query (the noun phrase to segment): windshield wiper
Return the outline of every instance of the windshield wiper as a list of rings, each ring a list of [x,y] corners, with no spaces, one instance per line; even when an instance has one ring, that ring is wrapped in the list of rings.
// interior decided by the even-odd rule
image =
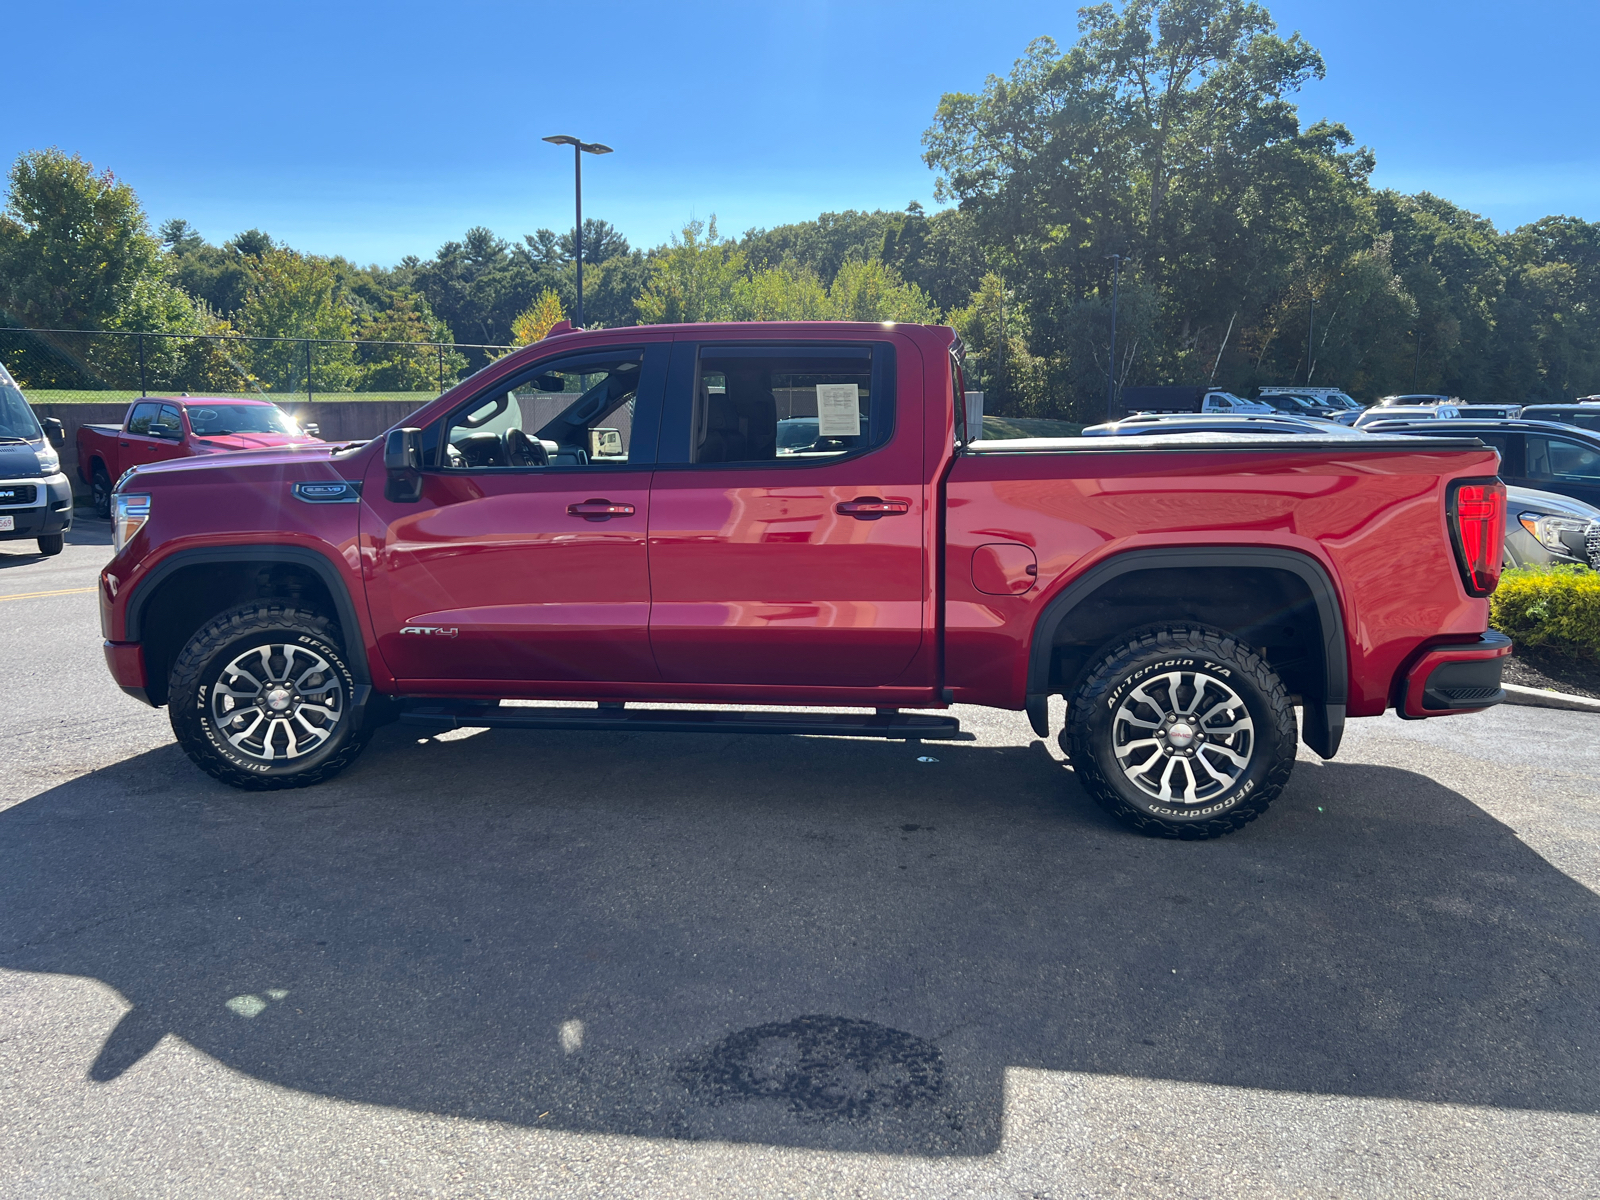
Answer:
[[[0,435],[0,443],[8,444],[21,443],[26,443],[30,440],[23,437],[7,435]]]

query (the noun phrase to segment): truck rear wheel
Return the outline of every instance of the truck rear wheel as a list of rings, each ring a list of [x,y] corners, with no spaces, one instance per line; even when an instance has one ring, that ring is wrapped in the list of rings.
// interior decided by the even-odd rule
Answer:
[[[1282,684],[1263,658],[1223,631],[1202,625],[1173,624],[1136,631],[1095,664],[1070,700],[1064,739],[1080,782],[1102,807],[1147,836],[1202,840],[1234,832],[1261,814],[1285,786],[1294,765],[1297,742],[1294,713]]]
[[[113,484],[103,465],[96,463],[93,469],[91,479],[91,491],[93,508],[96,515],[102,519],[109,519]]]
[[[170,720],[180,745],[195,764],[225,783],[245,790],[273,790],[308,786],[329,779],[357,758],[371,732],[355,729],[351,706],[355,679],[344,660],[337,629],[325,616],[259,601],[236,608],[212,620],[188,642],[173,665],[169,683]]]

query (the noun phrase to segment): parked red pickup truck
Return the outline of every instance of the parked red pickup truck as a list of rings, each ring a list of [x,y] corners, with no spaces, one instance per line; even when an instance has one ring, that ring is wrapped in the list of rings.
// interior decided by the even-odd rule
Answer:
[[[298,426],[290,416],[270,402],[224,398],[184,397],[139,400],[129,407],[122,426],[85,424],[77,430],[78,474],[90,486],[97,514],[108,517],[113,483],[128,469],[170,459],[238,450],[317,444],[316,425]]]
[[[251,452],[137,468],[114,496],[115,556],[102,573],[101,601],[107,663],[124,691],[168,707],[178,740],[198,766],[236,787],[265,790],[318,783],[352,762],[376,726],[395,717],[417,725],[809,733],[921,739],[958,735],[950,716],[900,711],[972,703],[1019,710],[1047,737],[1049,695],[1068,697],[1064,744],[1080,783],[1109,810],[1146,833],[1191,839],[1230,832],[1260,814],[1288,780],[1300,739],[1325,759],[1336,753],[1346,716],[1432,717],[1495,705],[1507,640],[1486,626],[1501,561],[1505,501],[1494,451],[1456,438],[1231,434],[968,442],[960,345],[948,327],[801,323],[664,326],[559,333],[491,365],[371,444],[319,453]],[[649,701],[866,708],[871,715],[648,709]],[[586,701],[595,707],[502,705],[526,699]]]

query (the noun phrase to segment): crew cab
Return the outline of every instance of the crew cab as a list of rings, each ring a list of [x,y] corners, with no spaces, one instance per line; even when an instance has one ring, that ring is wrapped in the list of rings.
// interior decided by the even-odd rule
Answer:
[[[1465,714],[1498,703],[1506,638],[1488,629],[1488,599],[1501,570],[1505,497],[1492,448],[1422,436],[1195,434],[967,441],[961,347],[950,328],[901,324],[773,323],[555,330],[544,340],[493,363],[370,444],[311,452],[259,451],[136,467],[114,494],[114,555],[100,577],[106,661],[124,691],[168,710],[179,742],[199,767],[242,789],[312,785],[345,767],[379,725],[798,733],[921,739],[960,737],[958,721],[934,711],[965,703],[1023,711],[1040,737],[1050,735],[1049,696],[1068,698],[1062,741],[1081,785],[1110,811],[1147,834],[1196,839],[1230,832],[1262,813],[1290,776],[1300,739],[1325,759],[1337,752],[1346,717]]]
[[[90,487],[97,514],[107,517],[113,484],[126,470],[170,459],[238,450],[319,444],[317,425],[308,425],[303,429],[276,404],[257,400],[184,396],[177,398],[142,399],[130,405],[121,426],[90,424],[79,427],[77,436],[78,476]]]

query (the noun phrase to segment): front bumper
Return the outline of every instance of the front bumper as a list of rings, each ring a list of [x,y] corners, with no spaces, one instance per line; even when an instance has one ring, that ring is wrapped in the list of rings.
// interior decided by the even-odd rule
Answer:
[[[154,706],[149,696],[147,676],[140,644],[105,641],[102,646],[109,671],[120,688],[127,694],[147,704]]]
[[[58,473],[48,477],[4,481],[5,488],[32,487],[35,498],[23,505],[0,505],[0,517],[12,517],[14,526],[12,530],[0,532],[0,540],[30,539],[65,532],[72,527],[73,496],[70,482],[65,474]]]
[[[1504,662],[1513,649],[1510,639],[1498,631],[1488,630],[1476,640],[1426,647],[1402,674],[1396,692],[1395,710],[1403,719],[1419,719],[1478,711],[1501,703],[1506,698],[1501,679]]]

